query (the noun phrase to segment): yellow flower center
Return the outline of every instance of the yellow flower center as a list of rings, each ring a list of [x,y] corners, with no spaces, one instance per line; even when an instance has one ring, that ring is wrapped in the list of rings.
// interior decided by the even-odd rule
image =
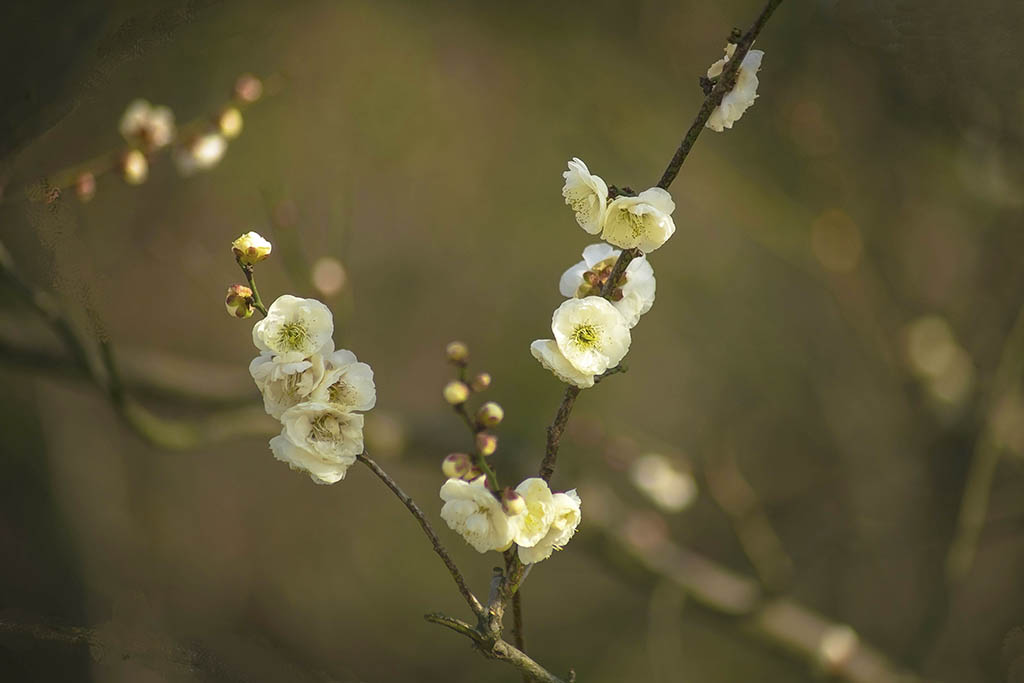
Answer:
[[[570,335],[570,339],[572,343],[584,349],[596,346],[599,336],[599,330],[597,326],[589,323],[585,323],[577,326]]]
[[[278,337],[279,343],[286,348],[293,350],[303,350],[309,339],[309,334],[305,325],[300,321],[292,321],[282,324]]]

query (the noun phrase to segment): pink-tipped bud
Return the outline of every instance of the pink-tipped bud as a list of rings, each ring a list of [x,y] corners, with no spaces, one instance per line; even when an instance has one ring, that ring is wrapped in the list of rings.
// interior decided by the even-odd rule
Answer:
[[[84,203],[89,201],[95,196],[96,190],[96,180],[94,174],[90,172],[84,172],[77,177],[75,184],[75,191],[78,199]]]
[[[473,377],[470,383],[471,388],[476,392],[481,392],[490,387],[492,379],[490,373],[482,372]]]
[[[494,427],[501,423],[504,413],[500,405],[492,401],[483,404],[477,411],[476,418],[478,425],[485,427]]]
[[[445,457],[442,462],[442,471],[447,478],[463,478],[472,472],[473,468],[472,460],[469,455],[462,453],[452,453]]]
[[[247,103],[253,103],[260,99],[263,93],[263,85],[260,79],[250,74],[244,74],[236,80],[234,91],[235,96],[241,101]]]
[[[485,432],[481,432],[476,435],[476,443],[477,451],[483,456],[490,456],[497,450],[498,440],[495,435]]]
[[[451,341],[446,347],[446,356],[450,363],[460,366],[464,366],[468,360],[469,356],[469,351],[467,345],[460,341]]]
[[[449,404],[454,406],[463,404],[468,399],[470,392],[466,384],[459,381],[451,381],[444,387],[443,394],[445,399]]]
[[[228,314],[234,317],[242,319],[252,316],[254,311],[253,302],[253,292],[249,287],[239,284],[235,284],[228,288],[227,294],[225,300],[225,304]]]
[[[522,496],[510,488],[506,488],[502,492],[501,498],[502,506],[507,515],[514,516],[521,514],[526,511],[526,503]]]

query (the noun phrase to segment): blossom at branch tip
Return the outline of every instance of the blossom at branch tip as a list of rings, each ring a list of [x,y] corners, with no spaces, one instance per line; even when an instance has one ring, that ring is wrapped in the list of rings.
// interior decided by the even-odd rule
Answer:
[[[582,389],[594,386],[595,378],[594,373],[584,373],[575,368],[564,356],[559,349],[556,341],[552,339],[541,339],[533,341],[530,347],[531,353],[541,364],[544,368],[550,371],[561,381],[575,386]]]
[[[173,112],[166,106],[155,107],[143,99],[137,99],[130,103],[122,116],[119,125],[119,131],[126,141],[144,150],[153,151],[161,148],[167,145],[174,139],[176,132]]]
[[[533,564],[548,558],[556,550],[560,550],[571,540],[581,520],[581,500],[575,489],[562,493],[556,493],[552,495],[553,518],[547,532],[537,543],[529,547],[520,546],[518,550],[519,560],[525,564]]]
[[[331,312],[321,301],[287,295],[282,295],[270,305],[265,318],[256,323],[253,328],[253,340],[256,347],[262,351],[274,352],[276,362],[289,363],[300,362],[316,353],[329,354],[333,349],[333,317]]]
[[[643,314],[650,310],[655,300],[656,284],[653,269],[645,256],[639,256],[630,262],[623,275],[612,290],[611,304],[622,314],[630,328],[635,326]],[[604,243],[587,246],[583,252],[583,260],[566,270],[560,279],[559,288],[562,295],[571,298],[579,298],[600,294],[621,252]]]
[[[641,192],[638,196],[620,196],[610,203],[607,209],[601,238],[607,242],[624,249],[638,248],[647,253],[654,251],[665,243],[675,231],[675,226],[671,216],[675,206],[670,194],[662,188],[656,187]]]
[[[600,232],[603,224],[608,198],[608,188],[603,179],[590,173],[584,162],[574,157],[568,164],[568,170],[562,174],[565,181],[562,191],[565,202],[574,211],[577,222],[587,233],[596,234]]]
[[[546,481],[538,477],[526,479],[516,487],[515,492],[520,496],[525,504],[525,511],[512,519],[515,530],[514,542],[521,547],[532,547],[542,540],[547,534],[554,519],[555,511],[552,494]]]
[[[236,258],[244,265],[253,265],[266,259],[272,253],[272,244],[259,234],[252,231],[243,234],[232,242],[232,251]]]
[[[716,132],[723,132],[725,128],[730,128],[754,102],[757,97],[757,89],[759,82],[756,74],[760,67],[764,52],[759,50],[749,50],[741,63],[737,73],[736,83],[733,89],[725,94],[720,105],[713,111],[705,125]],[[732,58],[736,48],[735,43],[729,43],[725,49],[725,57],[717,61],[708,69],[707,76],[712,79],[720,77],[727,62]]]
[[[338,349],[325,358],[326,371],[322,380],[313,390],[311,400],[333,404],[346,411],[367,411],[372,409],[376,402],[376,393],[372,368],[366,363],[358,362],[356,356],[350,350]]]
[[[325,377],[325,361],[321,354],[313,354],[310,358],[291,363],[276,362],[274,352],[264,351],[250,363],[249,371],[263,397],[266,412],[276,419],[280,419],[285,411],[297,404],[321,398],[312,396],[322,385]]]
[[[626,354],[631,342],[630,330],[624,317],[610,302],[599,296],[590,296],[580,299],[570,299],[562,303],[554,312],[552,318],[552,330],[559,350],[568,362],[580,373],[597,375],[618,364]]]
[[[512,544],[515,532],[515,527],[496,496],[486,486],[484,477],[480,477],[471,482],[451,478],[440,488],[440,496],[444,503],[440,515],[450,528],[460,534],[473,548],[482,553],[492,550],[503,550]]]
[[[363,415],[348,413],[331,404],[315,402],[304,402],[291,407],[282,414],[281,418],[284,428],[280,435],[270,440],[270,447],[276,458],[288,463],[292,469],[307,471],[316,483],[331,484],[343,479],[348,468],[355,462],[357,455],[363,452]]]

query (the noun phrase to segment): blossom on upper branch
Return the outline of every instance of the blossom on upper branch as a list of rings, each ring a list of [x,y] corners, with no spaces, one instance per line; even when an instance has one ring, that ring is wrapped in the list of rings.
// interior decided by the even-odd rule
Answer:
[[[638,196],[620,196],[608,205],[601,237],[607,242],[624,249],[638,248],[645,252],[651,252],[663,245],[675,231],[675,226],[671,216],[675,206],[670,194],[664,189],[656,187],[641,192]]]
[[[236,258],[244,265],[253,265],[267,258],[272,253],[272,244],[259,234],[252,231],[243,234],[232,242],[232,251]]]
[[[601,231],[606,209],[608,190],[606,183],[598,176],[591,174],[585,164],[577,157],[568,162],[568,170],[562,174],[565,181],[562,191],[565,202],[574,211],[577,222],[587,233],[596,234]]]
[[[480,477],[471,482],[451,478],[441,487],[440,496],[445,502],[440,515],[450,528],[460,534],[473,548],[482,553],[492,550],[504,550],[513,542],[515,527],[504,510],[501,503],[486,486],[484,477]]]
[[[724,96],[721,103],[712,113],[705,125],[716,132],[721,132],[726,128],[730,128],[754,102],[757,97],[758,78],[756,74],[760,67],[764,52],[759,50],[749,50],[741,63],[734,88]],[[726,64],[732,57],[736,48],[735,43],[729,43],[725,49],[725,57],[715,62],[709,69],[707,73],[708,78],[720,78]]]
[[[580,298],[600,294],[621,252],[606,244],[601,243],[588,246],[583,251],[583,260],[570,268],[562,275],[559,285],[560,293],[568,298]],[[656,284],[653,269],[645,257],[641,256],[632,260],[612,291],[611,300],[613,305],[622,314],[630,328],[634,327],[642,315],[652,307],[655,298]]]
[[[138,99],[131,102],[120,120],[119,131],[126,140],[136,146],[148,151],[159,149],[169,144],[174,138],[176,132],[173,112],[166,106],[153,107],[147,100]]]
[[[329,353],[333,347],[333,317],[330,310],[320,301],[282,294],[269,308],[266,317],[253,326],[253,342],[260,350],[274,352],[276,362],[292,363],[301,361],[316,353]]]
[[[276,458],[288,463],[292,468],[307,471],[315,482],[327,484],[335,483],[344,477],[347,470],[356,460],[356,456],[363,452],[363,415],[346,412],[331,404],[316,402],[304,402],[291,407],[282,414],[281,418],[284,428],[282,434],[270,440],[270,446]]]
[[[562,549],[574,535],[581,520],[581,501],[575,489],[562,493],[556,493],[552,495],[552,520],[545,535],[531,547],[520,546],[518,550],[519,560],[525,564],[531,564],[541,561],[550,557],[553,551]]]

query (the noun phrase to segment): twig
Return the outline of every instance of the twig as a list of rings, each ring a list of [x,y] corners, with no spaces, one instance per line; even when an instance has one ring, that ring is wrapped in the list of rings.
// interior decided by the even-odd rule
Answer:
[[[1024,307],[1022,307],[1004,343],[999,363],[993,377],[991,391],[985,407],[985,423],[973,451],[958,517],[956,530],[947,555],[945,568],[947,586],[951,589],[959,584],[969,573],[973,565],[982,531],[986,520],[991,489],[1001,452],[993,427],[993,414],[1000,402],[1024,374]]]
[[[567,386],[563,398],[552,424],[547,429],[547,437],[545,453],[539,469],[539,476],[546,481],[550,481],[555,469],[560,442],[575,402],[581,390],[575,386]]]
[[[484,608],[469,588],[463,576],[443,545],[431,525],[417,505],[380,466],[364,452],[357,457],[364,464],[398,497],[416,519],[429,539],[435,551],[441,558],[470,608],[478,618],[483,618],[485,614]]]
[[[565,683],[565,681],[551,673],[516,647],[499,638],[492,640],[488,635],[483,633],[466,622],[437,613],[432,613],[424,616],[428,622],[438,624],[453,630],[473,640],[476,647],[485,657],[508,663],[520,670],[526,679],[543,683]]]
[[[252,300],[252,304],[255,309],[260,312],[263,317],[267,317],[267,310],[263,303],[254,279],[254,267],[250,264],[243,263],[240,257],[236,255],[236,261],[245,275],[249,288],[253,293]]]
[[[776,8],[781,4],[782,0],[768,0],[767,4],[750,28],[740,37],[732,56],[726,64],[715,86],[704,100],[696,118],[685,135],[658,183],[657,186],[666,189],[672,184],[685,160],[712,113],[721,103],[723,98],[735,85],[739,67],[751,46]]]

